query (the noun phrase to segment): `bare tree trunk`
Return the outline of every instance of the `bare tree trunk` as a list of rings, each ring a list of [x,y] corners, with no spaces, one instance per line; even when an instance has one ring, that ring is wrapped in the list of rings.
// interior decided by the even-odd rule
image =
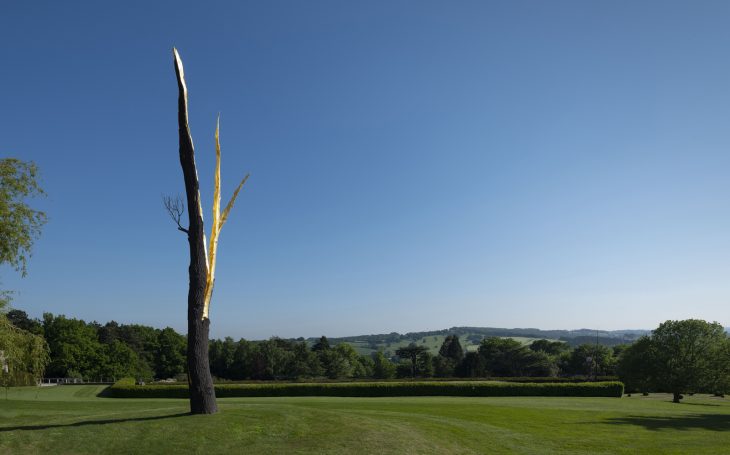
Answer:
[[[189,226],[187,231],[190,253],[188,305],[188,339],[187,358],[189,377],[190,409],[192,414],[212,414],[217,412],[215,392],[209,366],[209,354],[208,350],[210,321],[204,313],[205,292],[208,273],[205,238],[197,172],[195,161],[193,143],[188,124],[187,99],[187,91],[182,63],[176,50],[173,48],[175,68],[179,90],[178,109],[180,163],[183,171],[189,220]]]

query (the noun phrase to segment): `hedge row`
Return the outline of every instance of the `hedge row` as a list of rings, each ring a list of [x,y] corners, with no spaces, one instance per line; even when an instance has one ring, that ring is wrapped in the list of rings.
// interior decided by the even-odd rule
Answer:
[[[490,377],[468,378],[419,378],[417,382],[484,382],[488,381],[507,382],[544,383],[572,383],[595,382],[611,382],[620,380],[618,376],[599,376],[595,377],[585,376],[572,376],[570,377]],[[326,383],[361,382],[369,383],[376,382],[396,382],[400,383],[412,381],[409,379],[386,379],[374,380],[371,378],[362,378],[340,379],[316,378],[285,379],[275,380],[233,380],[214,378],[214,383],[218,384],[270,384],[293,383]],[[151,382],[150,385],[170,385],[170,383],[164,382]]]
[[[620,382],[548,383],[466,382],[352,382],[350,383],[291,383],[269,384],[217,384],[215,388],[217,397],[264,397],[287,396],[319,396],[364,397],[427,396],[551,396],[574,397],[622,397],[624,385]],[[188,386],[180,384],[160,385],[135,385],[134,379],[122,379],[109,388],[107,395],[116,398],[188,398]]]
[[[597,382],[610,382],[619,381],[618,376],[597,376],[595,379],[589,376],[576,376],[572,377],[495,377],[487,379],[492,381],[507,382],[536,383],[574,383]],[[483,381],[486,379],[480,379]]]

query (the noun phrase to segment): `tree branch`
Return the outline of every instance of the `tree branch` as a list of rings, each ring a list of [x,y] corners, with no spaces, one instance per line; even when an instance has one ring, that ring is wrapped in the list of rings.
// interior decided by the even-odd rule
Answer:
[[[181,217],[184,212],[185,208],[184,203],[181,197],[178,194],[175,198],[168,196],[163,196],[163,203],[168,214],[173,221],[177,226],[178,230],[187,234],[189,234],[188,229],[182,227],[181,222]]]

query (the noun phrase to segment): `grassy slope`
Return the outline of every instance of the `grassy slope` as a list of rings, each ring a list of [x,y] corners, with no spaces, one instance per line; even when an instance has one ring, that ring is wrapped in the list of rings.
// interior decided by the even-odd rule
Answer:
[[[186,400],[114,400],[94,397],[103,388],[95,386],[67,386],[40,390],[32,388],[11,389],[7,402],[0,394],[0,453],[171,453],[398,453],[533,453],[537,454],[658,453],[723,453],[730,445],[730,400],[688,396],[686,404],[671,404],[667,396],[622,398],[452,398],[430,397],[408,398],[263,398],[219,400],[221,412],[213,416],[188,416]]]
[[[427,347],[432,354],[437,355],[446,335],[435,335],[433,336],[428,336],[415,339],[408,339],[402,340],[396,343],[384,344],[380,344],[377,346],[389,356],[395,355],[395,351],[400,347],[405,347],[412,342]],[[348,342],[360,355],[370,355],[376,351],[368,346],[370,345],[365,342]],[[467,340],[468,335],[461,335],[460,342],[463,348],[467,351],[476,351],[479,344],[473,344]],[[540,338],[532,338],[515,336],[513,337],[499,337],[502,338],[511,338],[523,344],[528,345]],[[552,339],[549,341],[558,341]]]

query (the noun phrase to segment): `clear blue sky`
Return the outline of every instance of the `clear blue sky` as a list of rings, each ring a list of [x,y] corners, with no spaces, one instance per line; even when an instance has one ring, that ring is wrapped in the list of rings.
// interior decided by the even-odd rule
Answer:
[[[212,335],[250,338],[357,334],[446,328],[455,325],[556,328],[652,328],[665,319],[696,317],[730,324],[730,2],[658,1],[299,2],[35,2],[7,0],[0,7],[0,154],[37,162],[49,197],[33,203],[50,217],[24,280],[8,268],[0,270],[3,286],[19,291],[14,305],[37,317],[45,311],[104,322],[111,319],[185,330],[188,252],[184,235],[176,231],[161,205],[161,194],[184,192],[177,147],[176,90],[170,47],[181,50],[190,91],[190,118],[208,221],[211,195],[215,117],[221,111],[224,199],[246,171],[252,176],[221,236],[216,289],[211,309]]]

